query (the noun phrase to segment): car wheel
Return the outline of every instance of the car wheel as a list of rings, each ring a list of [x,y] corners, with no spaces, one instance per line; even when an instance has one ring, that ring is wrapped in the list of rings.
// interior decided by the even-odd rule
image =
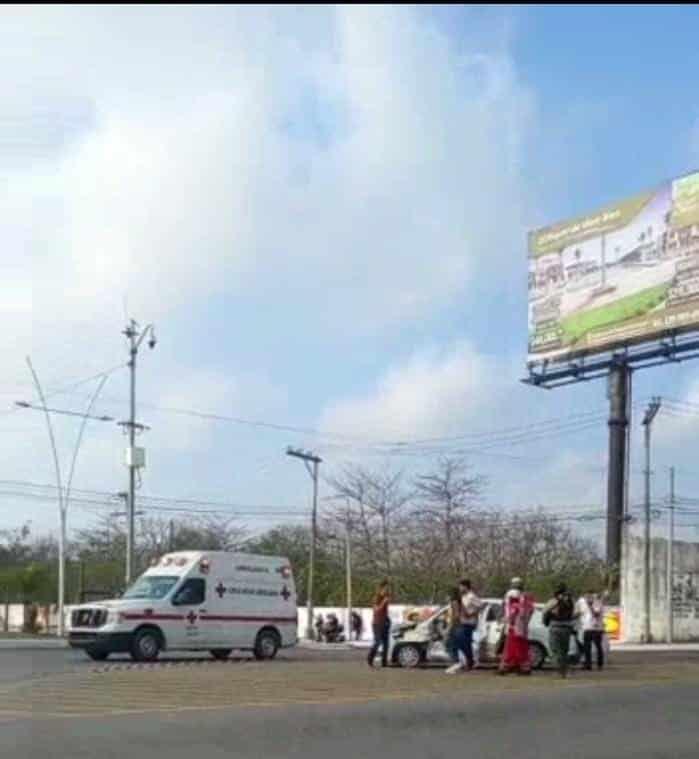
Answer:
[[[259,660],[272,660],[276,655],[280,646],[280,642],[278,634],[272,630],[263,630],[258,635],[255,642],[254,651],[255,658]]]
[[[405,668],[416,668],[423,662],[423,652],[419,646],[407,644],[399,648],[396,654],[396,660],[400,667]]]
[[[87,648],[89,649],[85,649],[87,655],[91,660],[96,661],[104,661],[109,657],[109,652],[101,650]]]
[[[154,661],[158,658],[162,645],[161,636],[157,630],[147,628],[139,631],[135,636],[132,642],[131,649],[131,655],[134,660],[140,662],[149,662]]]
[[[531,668],[537,670],[542,668],[547,656],[545,648],[540,643],[532,642],[530,640],[528,647],[529,659]]]
[[[210,651],[210,652],[214,659],[219,660],[224,660],[228,659],[233,649],[216,649]]]

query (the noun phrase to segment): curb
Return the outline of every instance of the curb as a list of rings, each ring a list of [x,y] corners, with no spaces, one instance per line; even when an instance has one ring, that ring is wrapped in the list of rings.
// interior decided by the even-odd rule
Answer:
[[[610,646],[611,651],[619,653],[627,652],[634,653],[642,653],[685,652],[699,652],[699,643],[654,644],[632,643],[611,643]]]
[[[330,653],[340,651],[350,651],[354,649],[354,646],[347,642],[339,643],[320,643],[309,641],[299,641],[296,647],[311,651],[316,651],[324,653]]]
[[[180,661],[171,661],[135,663],[126,662],[120,663],[108,664],[101,666],[94,666],[87,669],[91,673],[105,673],[119,671],[153,671],[167,669],[190,668],[198,668],[216,666],[220,667],[225,665],[240,664],[254,661],[253,659],[235,658],[230,658],[225,660],[202,660]]]

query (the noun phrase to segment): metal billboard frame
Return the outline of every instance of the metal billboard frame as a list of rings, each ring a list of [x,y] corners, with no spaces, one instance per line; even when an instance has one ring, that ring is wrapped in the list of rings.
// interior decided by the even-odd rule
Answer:
[[[588,381],[604,377],[616,368],[625,367],[631,371],[669,363],[678,363],[695,358],[699,358],[699,330],[688,333],[670,333],[653,341],[634,346],[628,345],[611,349],[604,353],[584,354],[563,362],[550,360],[532,362],[528,364],[529,375],[520,381],[534,386],[549,389],[579,382]]]

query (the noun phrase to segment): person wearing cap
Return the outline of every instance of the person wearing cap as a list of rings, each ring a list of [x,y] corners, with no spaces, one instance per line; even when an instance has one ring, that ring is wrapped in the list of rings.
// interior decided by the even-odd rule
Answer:
[[[549,645],[553,655],[555,663],[561,677],[566,679],[569,671],[569,656],[570,640],[574,632],[576,621],[579,616],[574,600],[565,583],[560,583],[556,588],[554,596],[545,606],[543,614],[543,623],[549,627]]]
[[[521,578],[516,577],[511,580],[511,588],[505,596],[504,607],[505,643],[498,670],[499,674],[503,675],[515,671],[522,675],[531,675],[531,667],[529,655],[529,644],[528,640],[529,622],[534,610],[534,602],[531,596],[524,592],[524,585]]]

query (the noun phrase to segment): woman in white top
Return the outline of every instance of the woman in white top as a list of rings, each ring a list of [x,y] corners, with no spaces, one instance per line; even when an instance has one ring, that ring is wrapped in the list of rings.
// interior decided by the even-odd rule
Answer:
[[[598,669],[602,669],[604,665],[603,637],[604,633],[604,606],[603,599],[597,594],[589,591],[577,601],[577,608],[583,633],[584,670],[592,670],[592,645],[594,644],[597,651],[597,663]]]

